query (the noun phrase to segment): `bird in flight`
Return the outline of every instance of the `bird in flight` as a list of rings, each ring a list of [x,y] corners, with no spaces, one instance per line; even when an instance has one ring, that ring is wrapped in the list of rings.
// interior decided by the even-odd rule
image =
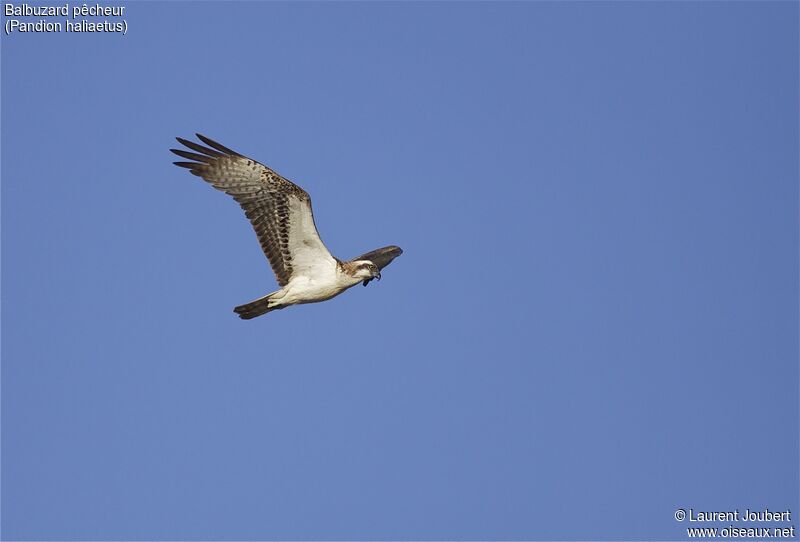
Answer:
[[[374,279],[380,280],[382,270],[403,252],[398,246],[388,246],[377,249],[350,260],[343,261],[331,255],[319,236],[314,220],[310,196],[301,188],[264,165],[240,154],[200,134],[195,134],[206,146],[181,138],[176,140],[193,152],[181,149],[170,149],[174,154],[191,161],[178,161],[173,164],[189,169],[192,174],[200,177],[217,189],[231,195],[242,208],[250,221],[281,289],[233,309],[243,319],[251,319],[271,311],[298,304],[319,302],[331,299],[360,282],[365,286]]]

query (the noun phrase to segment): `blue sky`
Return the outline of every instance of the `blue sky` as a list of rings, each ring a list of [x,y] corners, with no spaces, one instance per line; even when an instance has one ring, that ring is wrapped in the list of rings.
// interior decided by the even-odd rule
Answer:
[[[127,35],[17,34],[2,37],[2,534],[3,539],[685,539],[687,525],[674,521],[674,510],[798,509],[798,4],[794,2],[604,2],[410,3],[129,2]],[[341,259],[392,243],[406,250],[380,281],[325,303],[292,308],[245,323],[231,309],[277,287],[247,221],[233,201],[171,164],[174,138],[198,131],[271,166],[310,192],[323,241]]]

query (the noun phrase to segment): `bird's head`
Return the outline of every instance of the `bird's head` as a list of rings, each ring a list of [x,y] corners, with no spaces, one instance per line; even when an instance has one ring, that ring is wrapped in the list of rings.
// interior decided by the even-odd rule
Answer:
[[[352,263],[353,277],[364,281],[364,286],[374,279],[381,280],[381,274],[379,269],[372,261],[366,260],[358,260]]]

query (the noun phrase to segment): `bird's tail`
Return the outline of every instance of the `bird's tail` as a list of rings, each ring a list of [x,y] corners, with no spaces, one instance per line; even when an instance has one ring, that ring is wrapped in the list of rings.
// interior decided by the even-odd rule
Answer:
[[[235,307],[234,310],[242,319],[251,319],[262,315],[279,308],[278,306],[274,306],[270,307],[269,304],[270,298],[272,294],[269,294],[258,299],[240,306]]]

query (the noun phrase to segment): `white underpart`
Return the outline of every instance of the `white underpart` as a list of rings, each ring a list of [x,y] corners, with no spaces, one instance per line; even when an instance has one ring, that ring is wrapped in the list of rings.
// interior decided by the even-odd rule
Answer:
[[[362,279],[339,273],[335,263],[328,273],[319,273],[313,276],[296,276],[284,287],[270,295],[270,306],[282,306],[323,301],[330,299],[359,283]]]
[[[289,249],[291,254],[292,276],[290,280],[284,287],[270,295],[270,307],[323,301],[331,298],[359,283],[362,279],[340,273],[337,263],[317,234],[309,202],[293,198],[291,202],[289,230]]]

